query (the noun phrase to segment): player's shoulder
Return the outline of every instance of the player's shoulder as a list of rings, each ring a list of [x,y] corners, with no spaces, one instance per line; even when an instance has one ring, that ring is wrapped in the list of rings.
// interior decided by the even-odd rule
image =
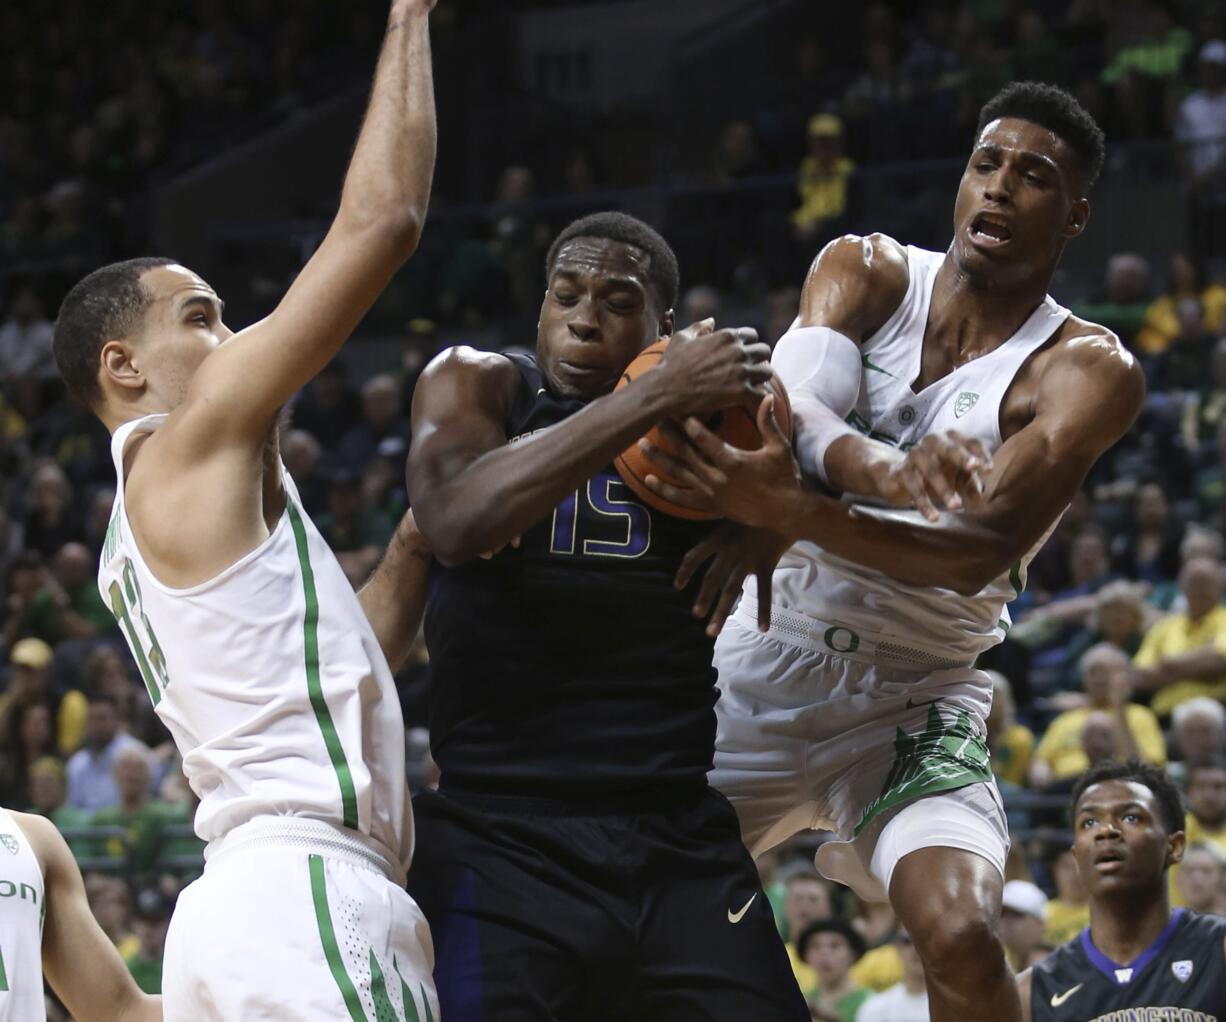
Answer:
[[[44,873],[50,864],[56,860],[62,850],[66,850],[67,846],[57,827],[49,819],[35,814],[8,810],[9,814],[20,829],[43,868]]]
[[[1184,907],[1183,912],[1183,930],[1184,934],[1195,939],[1226,939],[1226,917],[1213,914],[1200,913]]]
[[[1122,404],[1139,407],[1145,393],[1145,379],[1139,361],[1114,332],[1103,326],[1070,314],[1067,318],[1055,343],[1049,350],[1045,368],[1047,378],[1067,381],[1073,373],[1096,381],[1102,394]]]
[[[852,337],[869,335],[885,323],[906,297],[910,281],[910,266],[907,249],[885,234],[849,235],[832,240],[822,249],[812,263],[804,285],[801,307],[803,322],[809,325],[831,325]]]
[[[466,400],[483,396],[503,401],[519,383],[519,371],[510,358],[501,353],[487,351],[464,345],[458,345],[443,350],[431,360],[421,374],[415,392],[414,408],[418,406],[418,396],[429,397],[441,394],[464,395]]]
[[[825,245],[814,260],[810,270],[810,278],[816,273],[827,274],[834,273],[872,283],[880,287],[900,286],[904,294],[909,280],[909,264],[907,247],[891,237],[880,232],[865,235],[847,234],[834,239]]]

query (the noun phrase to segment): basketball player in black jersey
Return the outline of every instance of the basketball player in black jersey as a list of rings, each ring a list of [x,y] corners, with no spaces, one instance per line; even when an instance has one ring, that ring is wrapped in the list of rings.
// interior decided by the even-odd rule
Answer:
[[[1169,907],[1167,870],[1183,856],[1185,813],[1177,788],[1161,769],[1135,762],[1107,762],[1090,769],[1079,781],[1072,794],[1073,852],[1090,898],[1090,927],[1018,978],[1025,1021],[1030,1022],[1217,1022],[1226,1019],[1226,919]]]
[[[425,627],[433,674],[430,719],[432,750],[441,771],[439,790],[414,800],[418,840],[409,886],[432,926],[441,1012],[446,1022],[807,1021],[808,1015],[732,809],[706,785],[715,738],[713,638],[691,611],[698,587],[673,588],[679,561],[710,526],[669,517],[637,502],[610,466],[613,457],[663,418],[758,401],[769,377],[768,350],[750,331],[715,330],[709,321],[672,334],[679,273],[669,245],[650,227],[620,213],[588,216],[565,229],[550,248],[535,358],[451,349],[428,366],[416,389],[408,473],[417,524],[436,555]],[[624,369],[643,348],[670,333],[674,336],[659,366],[611,394]]]

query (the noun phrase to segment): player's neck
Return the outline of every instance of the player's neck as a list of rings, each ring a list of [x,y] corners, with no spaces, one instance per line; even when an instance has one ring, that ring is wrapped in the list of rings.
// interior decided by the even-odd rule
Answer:
[[[1170,922],[1171,910],[1164,874],[1160,889],[1120,896],[1110,900],[1101,898],[1091,900],[1091,938],[1095,947],[1114,962],[1124,965],[1134,961],[1156,940]]]
[[[1051,274],[1045,271],[1025,280],[1003,285],[988,285],[967,275],[950,252],[937,272],[930,303],[926,337],[950,345],[956,361],[959,355],[981,355],[995,349],[1012,337],[1046,296]]]

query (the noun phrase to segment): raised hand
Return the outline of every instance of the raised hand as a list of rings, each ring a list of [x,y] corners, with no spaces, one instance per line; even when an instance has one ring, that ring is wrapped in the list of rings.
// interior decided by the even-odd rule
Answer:
[[[893,506],[917,508],[929,521],[936,521],[941,510],[958,511],[979,501],[984,492],[986,476],[991,467],[991,459],[980,441],[952,430],[925,436],[919,443],[897,458],[882,461],[872,469],[872,477],[877,483],[877,493],[866,496],[876,496]]]

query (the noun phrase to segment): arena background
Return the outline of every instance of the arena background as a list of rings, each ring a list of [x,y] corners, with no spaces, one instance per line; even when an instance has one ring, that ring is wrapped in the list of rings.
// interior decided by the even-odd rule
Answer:
[[[685,295],[678,319],[754,325],[772,344],[792,320],[806,266],[824,242],[842,233],[879,231],[928,248],[948,245],[953,200],[981,104],[1011,79],[1039,79],[1070,88],[1108,133],[1108,157],[1086,233],[1068,248],[1052,290],[1058,301],[1115,330],[1144,363],[1150,391],[1139,423],[1101,462],[1034,566],[1008,641],[981,665],[1001,671],[990,739],[1014,834],[1011,877],[1036,883],[1051,900],[1020,887],[1009,919],[1044,916],[1047,945],[1070,938],[1086,921],[1084,897],[1066,856],[1065,794],[1088,761],[1131,752],[1165,764],[1186,784],[1205,866],[1178,896],[1216,912],[1226,900],[1226,712],[1226,675],[1152,692],[1165,657],[1203,643],[1226,649],[1221,573],[1226,402],[1226,4],[1181,0],[833,4],[811,0],[628,0],[603,3],[441,0],[433,18],[440,147],[430,216],[421,246],[333,365],[295,401],[283,451],[308,507],[356,584],[369,573],[403,508],[408,405],[417,373],[437,350],[459,342],[492,349],[532,346],[549,238],[574,217],[599,209],[624,209],[657,225],[678,251]],[[104,429],[65,399],[50,356],[51,319],[68,285],[97,264],[144,253],[172,256],[200,272],[227,301],[226,321],[235,330],[268,313],[326,232],[361,115],[386,12],[385,0],[108,0],[17,0],[0,8],[0,673],[0,804],[46,813],[64,829],[85,871],[94,910],[146,990],[159,984],[161,942],[176,891],[202,864],[180,767],[93,579],[114,485]],[[816,835],[784,848],[762,865],[786,938],[826,914],[847,919],[872,950],[856,967],[859,982],[881,989],[902,975],[891,914],[862,905],[809,872]],[[421,649],[399,680],[415,788],[430,782],[424,701],[430,669]],[[1102,658],[1099,683],[1083,688],[1081,653],[1103,640],[1130,657]],[[797,975],[808,990],[817,982],[797,950]]]

